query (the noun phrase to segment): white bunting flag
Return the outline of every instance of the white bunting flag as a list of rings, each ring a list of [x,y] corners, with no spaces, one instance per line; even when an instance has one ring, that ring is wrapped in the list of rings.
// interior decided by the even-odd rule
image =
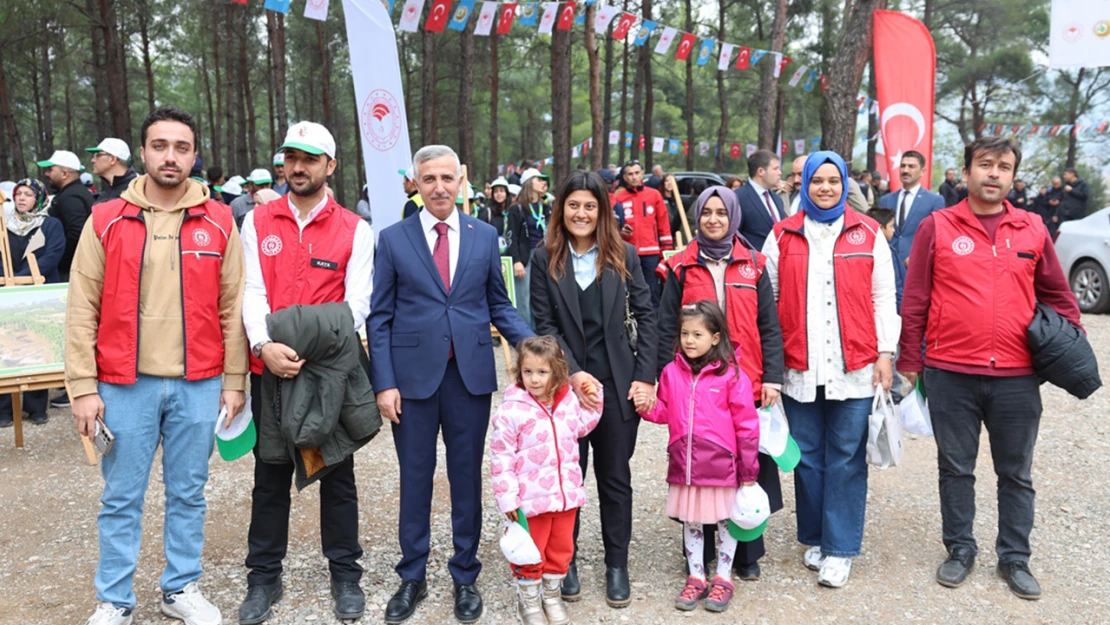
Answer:
[[[723,43],[719,59],[718,70],[721,71],[726,71],[729,67],[731,61],[733,50],[737,47],[733,44]]]
[[[796,87],[799,83],[804,74],[808,70],[808,66],[802,65],[793,75],[788,84],[791,87]]]
[[[375,231],[380,232],[400,219],[401,215],[397,208],[407,201],[396,172],[411,167],[411,151],[395,29],[385,6],[380,0],[342,0],[342,7],[345,18],[358,119],[352,130],[360,135],[369,199]]]
[[[704,141],[699,143],[699,156],[708,156],[710,147],[709,143]]]
[[[498,14],[498,3],[494,1],[484,1],[475,28],[474,34],[481,36],[490,36],[491,30]]]
[[[594,19],[594,28],[596,33],[601,34],[605,34],[618,10],[615,6],[605,5],[598,5]]]
[[[781,52],[773,52],[775,59],[773,71],[773,76],[776,78],[780,77],[782,65],[781,61],[783,56]]]
[[[609,145],[615,145],[619,144],[619,131],[615,130],[609,132]]]
[[[326,21],[328,12],[329,0],[307,0],[303,17],[322,21]]]
[[[746,157],[750,158],[754,154],[757,149],[757,146],[753,144],[746,144]]]
[[[873,101],[870,109],[870,113],[873,115],[878,115],[880,109],[879,104],[877,101]]]
[[[580,154],[580,146],[574,146],[572,150],[572,157],[575,158],[579,158]]]
[[[401,18],[398,25],[399,30],[407,32],[417,32],[420,18],[426,0],[406,0]]]
[[[654,52],[657,54],[667,54],[672,44],[677,33],[676,29],[668,26],[664,28],[661,36],[655,48]]]
[[[795,143],[795,153],[800,156],[805,153],[805,143],[806,143],[804,139],[796,139],[794,143]]]
[[[559,2],[546,2],[544,5],[544,11],[541,17],[539,29],[539,33],[546,34],[552,34],[553,27],[558,16],[559,6]]]
[[[653,141],[653,152],[658,153],[662,153],[664,150],[665,138],[659,137],[655,137]]]

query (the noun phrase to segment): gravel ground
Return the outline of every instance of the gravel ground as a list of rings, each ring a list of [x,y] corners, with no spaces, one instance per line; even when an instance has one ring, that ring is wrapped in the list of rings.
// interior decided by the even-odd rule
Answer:
[[[739,582],[732,607],[723,615],[675,612],[672,601],[685,579],[678,525],[665,517],[666,428],[642,424],[638,452],[633,461],[636,497],[630,567],[634,600],[629,608],[615,611],[604,604],[604,566],[596,504],[587,503],[580,545],[580,566],[585,598],[569,608],[575,623],[942,623],[1110,623],[1110,485],[1110,438],[1104,417],[1110,410],[1110,391],[1103,389],[1082,403],[1053,386],[1043,389],[1045,411],[1033,466],[1038,494],[1032,568],[1044,587],[1044,600],[1029,603],[1012,596],[994,572],[993,542],[997,520],[988,440],[983,436],[980,455],[977,533],[982,551],[969,583],[955,591],[935,584],[933,571],[943,558],[933,441],[919,438],[908,440],[904,466],[871,473],[865,541],[848,586],[839,590],[822,589],[801,562],[802,548],[795,540],[792,479],[784,477],[786,508],[771,519],[761,582]],[[98,469],[86,465],[67,410],[53,410],[48,425],[26,427],[26,450],[13,449],[10,429],[0,433],[0,524],[8,529],[0,540],[0,623],[41,624],[83,623],[94,606],[93,578],[97,559],[96,524],[101,481]],[[214,456],[207,492],[209,509],[202,589],[222,609],[226,623],[236,623],[237,605],[244,595],[246,542],[252,480],[251,457],[228,463]],[[398,474],[389,429],[356,456],[368,613],[359,623],[380,623],[389,594],[396,588]],[[319,550],[318,487],[294,495],[290,550],[286,561],[285,594],[269,624],[338,623],[331,612],[326,563]],[[430,597],[410,622],[416,625],[453,623],[452,583],[445,567],[452,550],[443,445],[439,447],[429,580]],[[138,601],[135,624],[174,623],[159,613],[158,578],[162,569],[161,536],[163,503],[159,462],[147,497],[142,550],[135,584]],[[485,537],[479,555],[487,567],[478,583],[487,604],[483,623],[516,623],[515,602],[506,565],[496,543],[500,522],[492,495],[485,496]],[[1110,315],[1083,318],[1103,365],[1103,378],[1110,382]]]

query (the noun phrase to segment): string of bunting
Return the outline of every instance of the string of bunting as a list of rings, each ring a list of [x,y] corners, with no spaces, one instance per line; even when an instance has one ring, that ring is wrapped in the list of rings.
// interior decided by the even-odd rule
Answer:
[[[978,131],[982,134],[999,136],[1003,135],[1018,136],[1031,136],[1050,137],[1071,135],[1076,136],[1092,136],[1105,133],[1110,127],[1110,122],[1104,121],[1098,124],[1039,124],[1029,123],[1014,125],[986,123],[980,124]]]

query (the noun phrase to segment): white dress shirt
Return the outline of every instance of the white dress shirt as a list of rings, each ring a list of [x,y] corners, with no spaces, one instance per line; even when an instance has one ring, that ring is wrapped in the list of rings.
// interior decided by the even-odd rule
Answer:
[[[444,222],[448,225],[449,261],[449,276],[452,283],[454,278],[459,254],[460,238],[460,222],[458,209],[452,211]],[[419,212],[420,225],[424,231],[429,248],[434,260],[434,252],[435,244],[439,237],[435,227],[440,221],[427,210],[423,210]]]
[[[764,188],[753,180],[749,179],[749,183],[757,195],[763,208],[773,219],[776,223],[781,220],[779,214],[778,210],[773,198],[767,197],[773,193]]]
[[[258,253],[257,233],[253,223],[254,210],[245,215],[241,231],[241,239],[244,250],[246,279],[242,310],[244,324],[251,347],[270,340],[265,319],[271,311]],[[345,299],[351,309],[355,330],[361,329],[369,315],[373,281],[374,239],[372,229],[363,219],[356,225],[351,256],[348,262],[344,279]],[[288,205],[302,233],[304,229],[326,206],[328,198],[326,197],[310,211],[306,219],[302,220],[296,207],[287,199]]]
[[[894,209],[897,228],[901,229],[903,225],[902,217],[900,213],[900,209],[904,197],[906,203],[905,218],[908,218],[912,209],[913,202],[921,188],[920,183],[909,189],[905,188],[899,191],[898,200]]]
[[[809,370],[801,371],[787,368],[782,392],[799,402],[815,402],[817,386],[824,386],[826,399],[837,400],[872,397],[874,393],[873,379],[874,363],[853,372],[844,372],[842,346],[833,277],[834,245],[843,228],[843,217],[827,225],[805,217],[803,228],[809,247],[808,283],[806,309],[806,322]],[[881,232],[876,232],[873,250],[872,295],[878,352],[895,353],[902,323],[896,309],[896,285],[889,244]],[[762,251],[767,257],[766,270],[770,277],[777,301],[780,291],[778,275],[779,247],[777,237],[769,236]]]

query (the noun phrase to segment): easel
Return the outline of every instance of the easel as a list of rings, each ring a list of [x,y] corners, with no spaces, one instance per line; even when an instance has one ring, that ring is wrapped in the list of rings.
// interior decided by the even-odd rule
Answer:
[[[45,390],[64,387],[64,371],[53,371],[37,374],[0,377],[0,394],[11,394],[15,442],[15,447],[21,450],[24,446],[22,416],[22,393],[28,391]],[[8,240],[6,218],[0,210],[0,262],[5,275],[0,282],[0,286],[39,285],[46,283],[42,276],[34,253],[27,254],[26,258],[31,276],[14,276],[14,265]],[[88,438],[80,435],[89,464],[94,466],[97,461],[96,452]]]
[[[682,225],[685,237],[684,241],[679,237],[676,245],[676,249],[680,250],[693,241],[691,230],[688,221],[682,198],[678,191],[677,181],[672,174],[668,174],[667,178],[671,179],[674,192],[674,197]]]

